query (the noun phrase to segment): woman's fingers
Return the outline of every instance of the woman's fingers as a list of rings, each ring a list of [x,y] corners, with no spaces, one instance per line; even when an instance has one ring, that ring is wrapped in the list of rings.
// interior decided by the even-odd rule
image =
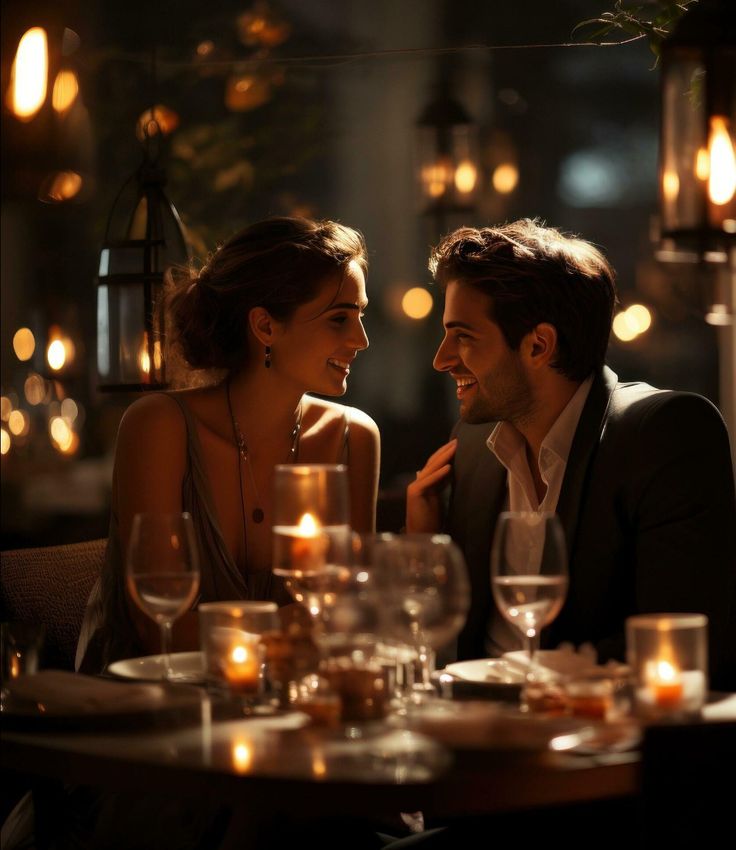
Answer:
[[[453,439],[446,444],[442,446],[430,456],[425,465],[417,474],[417,478],[423,478],[428,474],[432,474],[439,468],[447,464],[454,454],[457,446],[457,439]]]
[[[452,468],[451,464],[446,464],[431,472],[425,469],[417,473],[417,479],[408,486],[411,491],[413,495],[420,495],[431,489],[450,474]]]

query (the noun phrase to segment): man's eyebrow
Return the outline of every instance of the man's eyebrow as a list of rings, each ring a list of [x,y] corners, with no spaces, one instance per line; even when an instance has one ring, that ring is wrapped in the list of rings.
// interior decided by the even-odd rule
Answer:
[[[445,328],[449,330],[456,328],[460,328],[468,330],[475,330],[470,324],[464,322],[458,321],[452,321],[445,324]]]

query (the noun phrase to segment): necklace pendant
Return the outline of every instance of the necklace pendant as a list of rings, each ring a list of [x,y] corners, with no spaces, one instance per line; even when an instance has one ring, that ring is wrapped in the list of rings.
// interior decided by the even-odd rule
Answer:
[[[255,507],[252,512],[252,518],[255,523],[258,524],[262,523],[264,519],[264,511],[259,507]]]

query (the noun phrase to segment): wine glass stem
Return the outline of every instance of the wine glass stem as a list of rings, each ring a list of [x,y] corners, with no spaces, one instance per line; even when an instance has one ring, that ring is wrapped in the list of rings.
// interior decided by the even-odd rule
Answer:
[[[420,682],[415,686],[418,690],[425,691],[433,691],[434,687],[431,680],[431,676],[435,668],[435,654],[434,650],[427,646],[420,646],[418,649],[418,657],[420,664]]]
[[[161,640],[161,650],[163,658],[164,674],[164,679],[171,680],[173,677],[173,672],[170,661],[172,622],[171,620],[165,620],[160,622]]]
[[[538,630],[527,632],[524,633],[525,648],[527,652],[529,660],[526,676],[527,682],[536,682],[538,679],[538,660],[539,634]]]

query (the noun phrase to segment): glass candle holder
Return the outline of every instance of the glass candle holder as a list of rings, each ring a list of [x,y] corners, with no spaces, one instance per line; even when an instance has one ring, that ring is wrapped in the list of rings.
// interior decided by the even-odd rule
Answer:
[[[655,614],[632,616],[626,622],[627,659],[631,668],[634,686],[634,711],[641,718],[656,720],[682,719],[699,715],[707,695],[707,616],[700,614]]]
[[[256,698],[262,696],[264,691],[264,663],[265,651],[262,641],[263,633],[278,629],[279,624],[276,603],[263,601],[231,601],[204,603],[199,606],[200,639],[205,677],[210,685],[228,690],[234,694]]]

